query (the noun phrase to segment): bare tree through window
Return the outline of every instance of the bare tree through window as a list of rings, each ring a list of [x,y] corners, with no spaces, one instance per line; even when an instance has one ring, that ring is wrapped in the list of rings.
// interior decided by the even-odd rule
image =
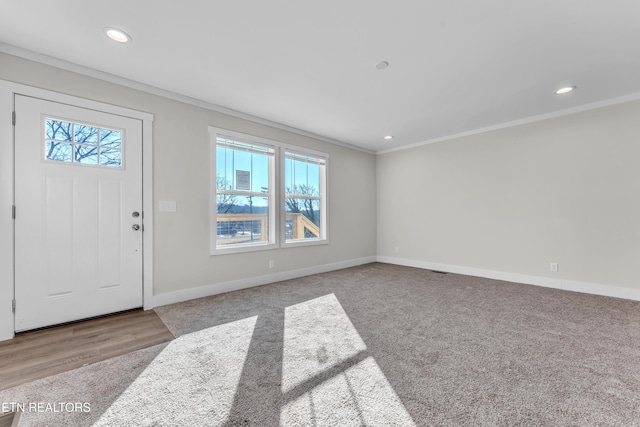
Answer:
[[[82,124],[63,121],[47,118],[45,122],[45,158],[49,160],[104,166],[121,167],[122,163],[122,131],[108,129]]]

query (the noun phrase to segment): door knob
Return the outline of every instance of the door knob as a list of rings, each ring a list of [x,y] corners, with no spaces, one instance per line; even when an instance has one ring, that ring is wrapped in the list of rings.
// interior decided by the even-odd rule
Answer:
[[[137,231],[140,229],[140,225],[136,224],[135,223],[132,227],[132,230]]]

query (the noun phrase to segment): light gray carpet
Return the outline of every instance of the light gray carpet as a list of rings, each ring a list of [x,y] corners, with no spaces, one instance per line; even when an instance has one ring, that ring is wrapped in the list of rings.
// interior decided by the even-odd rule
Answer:
[[[0,402],[90,402],[90,413],[24,413],[20,426],[398,426],[515,426],[640,426],[640,303],[490,280],[377,263],[158,308],[157,312],[176,337],[174,341],[0,392]]]

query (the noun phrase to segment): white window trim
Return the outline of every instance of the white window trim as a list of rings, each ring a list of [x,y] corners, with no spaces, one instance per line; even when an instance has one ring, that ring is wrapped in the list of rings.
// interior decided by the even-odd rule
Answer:
[[[278,194],[279,180],[277,174],[277,159],[279,155],[279,150],[276,142],[262,138],[211,126],[208,128],[210,136],[210,228],[209,232],[210,236],[210,255],[216,255],[240,253],[274,249],[278,247],[278,240],[276,228],[277,216],[274,212],[274,207],[278,206]],[[269,239],[267,242],[255,243],[248,245],[224,247],[218,247],[217,242],[217,219],[216,148],[218,144],[216,140],[218,136],[225,137],[244,143],[268,147],[274,150],[273,155],[269,157],[269,186],[271,190],[269,196],[269,213],[268,217],[269,223]]]
[[[286,222],[286,209],[284,205],[285,195],[285,185],[280,186],[280,235],[280,248],[292,248],[304,246],[324,245],[329,243],[327,228],[328,204],[328,189],[327,172],[329,165],[329,155],[325,153],[286,144],[282,144],[280,154],[280,176],[284,178],[286,165],[285,160],[287,151],[293,153],[305,156],[320,158],[324,160],[324,165],[320,170],[320,190],[319,188],[321,210],[320,221],[320,237],[311,239],[297,240],[286,241]]]
[[[324,245],[329,244],[328,226],[328,183],[329,154],[260,137],[213,126],[209,126],[210,148],[210,255],[234,254],[257,251],[289,248],[305,246]],[[217,247],[216,235],[217,227],[216,148],[217,144],[216,136],[222,136],[242,142],[268,146],[275,150],[275,154],[271,159],[274,163],[271,172],[274,191],[270,197],[270,213],[269,217],[270,239],[269,243],[259,243],[238,247]],[[285,161],[286,151],[306,156],[321,158],[326,162],[321,170],[320,183],[321,220],[320,229],[321,237],[316,239],[286,241],[285,230],[286,217],[284,180],[285,172]]]

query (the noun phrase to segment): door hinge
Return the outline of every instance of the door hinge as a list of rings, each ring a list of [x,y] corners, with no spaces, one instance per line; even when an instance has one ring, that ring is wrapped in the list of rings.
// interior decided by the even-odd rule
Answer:
[[[12,207],[12,218],[15,219],[16,217],[16,207],[14,204]]]
[[[12,113],[12,123],[15,127],[16,121],[16,113],[14,110]]]
[[[15,313],[16,309],[16,300],[14,300],[16,299],[12,300],[12,312]]]

